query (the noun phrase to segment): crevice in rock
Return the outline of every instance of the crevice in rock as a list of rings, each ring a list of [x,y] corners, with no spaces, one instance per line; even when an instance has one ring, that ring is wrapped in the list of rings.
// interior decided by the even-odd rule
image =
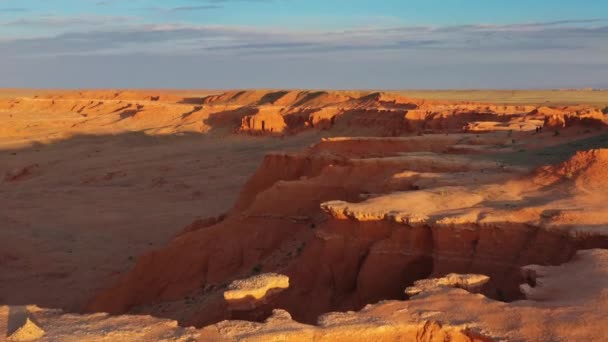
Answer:
[[[510,224],[462,229],[457,227],[411,227],[389,222],[350,222],[352,226],[356,226],[359,234],[353,234],[353,230],[343,229],[346,222],[331,220],[319,230],[331,231],[332,241],[317,237],[310,241],[302,255],[287,272],[292,282],[292,287],[280,295],[275,302],[275,308],[282,308],[291,313],[295,320],[305,323],[314,323],[320,315],[333,311],[357,311],[368,305],[384,300],[407,300],[404,289],[418,280],[430,278],[439,278],[451,273],[466,274],[482,274],[490,277],[490,281],[481,289],[481,293],[490,298],[507,302],[524,298],[518,287],[524,283],[530,283],[530,279],[522,275],[521,267],[532,264],[545,265],[558,265],[568,262],[578,250],[588,244],[586,240],[576,240],[563,233],[550,232],[537,227]],[[382,229],[388,230],[382,237],[370,238],[366,241],[355,241]],[[340,286],[334,285],[329,293],[324,284],[335,279],[343,282]],[[317,271],[313,274],[309,273],[310,268]],[[309,305],[313,298],[316,305]],[[606,241],[601,247],[608,248]],[[348,260],[355,257],[353,263]]]

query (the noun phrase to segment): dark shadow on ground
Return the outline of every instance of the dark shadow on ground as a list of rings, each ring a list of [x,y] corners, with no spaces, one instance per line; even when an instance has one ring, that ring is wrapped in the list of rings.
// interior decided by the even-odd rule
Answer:
[[[489,157],[507,165],[537,167],[545,165],[561,163],[569,159],[578,151],[602,148],[608,148],[608,133],[602,133],[595,136],[581,139],[577,139],[569,142],[552,146],[535,149],[528,149],[524,151],[519,151],[496,154]]]

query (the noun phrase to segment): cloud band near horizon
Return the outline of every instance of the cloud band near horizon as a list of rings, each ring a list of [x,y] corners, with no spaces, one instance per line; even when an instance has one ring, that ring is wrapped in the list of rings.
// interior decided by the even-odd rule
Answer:
[[[169,15],[164,22],[147,22],[146,18],[127,13],[71,15],[63,14],[29,14],[28,8],[4,7],[4,16],[0,16],[0,72],[5,76],[0,79],[0,86],[53,87],[105,86],[120,87],[164,87],[164,82],[176,87],[241,87],[348,88],[517,88],[608,87],[608,22],[601,18],[567,19],[499,24],[397,25],[379,20],[376,24],[335,28],[299,27],[259,25],[205,24],[176,20]],[[141,8],[142,11],[197,12],[242,3],[268,2],[261,0],[227,0],[191,1],[187,5]],[[143,69],[174,69],[173,74],[154,77],[154,73],[135,78]],[[84,67],[89,68],[87,80],[65,77]],[[274,71],[282,69],[297,71],[300,81]],[[120,68],[108,69],[103,60],[122,61]],[[105,1],[94,4],[99,7],[105,7],[122,1]],[[0,13],[3,4],[14,5],[13,0],[0,0]],[[52,65],[53,72],[39,70]],[[236,69],[243,75],[250,79],[239,79]],[[217,73],[213,80],[204,76]],[[248,66],[256,69],[244,73]],[[148,2],[139,0],[136,5]],[[105,76],[113,75],[111,81]]]

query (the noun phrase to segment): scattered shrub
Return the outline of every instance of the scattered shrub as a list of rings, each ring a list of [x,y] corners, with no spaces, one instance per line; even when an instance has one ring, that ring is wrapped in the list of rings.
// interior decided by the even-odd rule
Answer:
[[[303,241],[302,243],[297,249],[297,255],[299,256],[302,252],[304,248],[306,245],[305,241],[304,243]]]
[[[254,275],[261,273],[262,269],[262,265],[260,264],[258,264],[254,266],[251,273]]]

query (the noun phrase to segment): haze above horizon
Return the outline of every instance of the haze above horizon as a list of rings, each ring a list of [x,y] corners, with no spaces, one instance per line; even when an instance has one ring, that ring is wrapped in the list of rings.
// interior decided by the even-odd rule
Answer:
[[[71,88],[313,88],[340,89],[484,89],[608,87],[608,2],[592,0],[567,1],[423,0],[308,0],[104,0],[0,0],[0,87]]]

